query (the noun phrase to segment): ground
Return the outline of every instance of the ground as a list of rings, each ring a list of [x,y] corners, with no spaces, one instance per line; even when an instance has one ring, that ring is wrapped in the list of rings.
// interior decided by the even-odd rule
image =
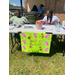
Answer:
[[[16,44],[16,45],[13,50],[13,54],[11,54],[11,46],[12,48],[11,39],[9,35],[9,75],[65,75],[65,56],[62,56],[63,54],[61,47],[57,44],[58,45],[53,45],[52,43],[51,47],[51,51],[50,54],[35,54],[25,53],[21,51],[20,46]]]

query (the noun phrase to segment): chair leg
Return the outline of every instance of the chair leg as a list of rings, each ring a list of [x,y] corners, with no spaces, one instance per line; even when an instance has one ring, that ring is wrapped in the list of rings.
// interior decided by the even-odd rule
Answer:
[[[13,55],[12,49],[13,51],[13,41],[12,32],[11,34],[11,38],[12,46],[11,52]]]
[[[18,46],[19,45],[16,39],[16,37],[15,38],[15,44],[13,44],[13,37],[11,32],[11,41],[12,43],[11,54],[13,54],[12,49],[13,51],[13,49],[17,42]],[[16,34],[14,35],[16,36]]]

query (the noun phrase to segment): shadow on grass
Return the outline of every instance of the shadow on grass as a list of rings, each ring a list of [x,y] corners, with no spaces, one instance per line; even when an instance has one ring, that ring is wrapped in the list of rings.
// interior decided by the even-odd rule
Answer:
[[[28,54],[29,55],[32,56],[33,54],[34,56],[45,56],[45,57],[50,57],[56,54],[56,53],[62,53],[62,56],[63,56],[63,48],[64,48],[64,43],[61,43],[62,47],[59,45],[60,43],[56,45],[54,45],[53,44],[51,45],[51,49],[49,54],[43,54],[43,53],[30,53],[30,54]],[[63,48],[62,48],[63,47]]]
[[[35,56],[41,56],[50,57],[56,54],[57,53],[62,53],[63,56],[63,50],[65,50],[65,42],[60,42],[56,41],[56,45],[51,44],[51,45],[50,53],[49,54],[39,53],[31,53],[27,54],[30,56],[34,55]],[[21,49],[21,45],[20,45],[17,47],[15,48],[19,51],[23,51]]]
[[[23,51],[21,49],[21,44],[17,47],[15,48],[19,51]]]

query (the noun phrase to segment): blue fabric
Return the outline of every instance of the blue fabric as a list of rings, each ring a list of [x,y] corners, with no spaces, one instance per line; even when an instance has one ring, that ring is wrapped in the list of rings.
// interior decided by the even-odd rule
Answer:
[[[17,38],[19,35],[20,34],[16,33],[18,34],[12,33],[12,36],[15,37],[15,34]]]
[[[38,12],[44,12],[44,11],[43,7],[42,9],[39,9]]]
[[[20,41],[20,37],[18,33],[17,34],[13,33],[12,32],[12,36],[18,39],[19,43]]]
[[[60,28],[63,28],[63,26],[59,25]],[[56,27],[57,27],[57,25],[53,25]]]
[[[15,36],[14,32],[13,34],[12,32],[13,38]]]
[[[32,9],[31,11],[35,11],[38,12],[38,9],[34,9],[36,10]]]

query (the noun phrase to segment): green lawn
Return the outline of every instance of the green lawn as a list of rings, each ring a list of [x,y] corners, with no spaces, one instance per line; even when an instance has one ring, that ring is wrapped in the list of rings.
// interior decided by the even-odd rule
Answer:
[[[9,75],[65,75],[65,56],[61,56],[64,54],[62,54],[62,50],[59,45],[54,46],[56,45],[51,45],[51,53],[49,54],[35,54],[25,53],[20,50],[20,46],[17,45],[17,43],[13,50],[13,53],[15,54],[11,54],[11,46],[12,48],[11,39],[9,35]]]

